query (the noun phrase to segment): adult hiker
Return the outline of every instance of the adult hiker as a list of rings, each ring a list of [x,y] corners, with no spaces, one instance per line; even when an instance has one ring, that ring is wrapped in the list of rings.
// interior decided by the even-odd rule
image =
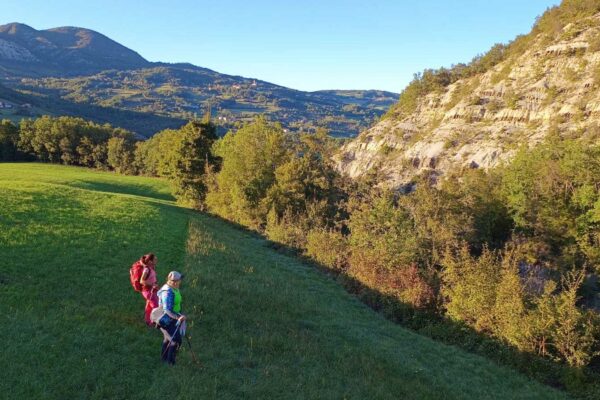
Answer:
[[[155,267],[158,260],[154,254],[150,253],[143,256],[137,261],[134,263],[130,269],[130,280],[134,290],[141,293],[146,302],[144,315],[145,321],[148,326],[153,326],[150,316],[152,310],[158,306],[158,298],[156,294],[157,288],[156,274]]]
[[[182,338],[185,333],[185,315],[181,314],[181,307],[182,297],[180,291],[181,282],[183,275],[176,271],[171,271],[168,275],[166,284],[162,286],[158,293],[158,314],[156,320],[163,334],[163,340],[161,354],[162,361],[175,365],[176,354],[182,342]]]
[[[142,263],[144,264],[144,268],[140,280],[142,287],[142,296],[146,299],[146,303],[144,315],[145,321],[148,326],[154,326],[150,318],[151,311],[158,306],[158,299],[157,292],[158,288],[156,276],[156,267],[157,259],[153,252],[142,257]]]

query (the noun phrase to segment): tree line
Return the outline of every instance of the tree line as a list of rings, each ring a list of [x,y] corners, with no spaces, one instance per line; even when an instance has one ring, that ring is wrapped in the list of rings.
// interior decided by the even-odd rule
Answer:
[[[215,160],[210,150],[213,143],[217,138],[216,128],[211,122],[192,121],[177,130],[169,129],[160,132],[148,140],[141,140],[129,131],[106,124],[102,125],[76,117],[54,117],[44,116],[34,120],[30,119],[22,120],[18,126],[7,120],[0,121],[0,161],[39,161],[109,170],[124,174],[154,176],[168,178],[172,184],[174,194],[181,203],[200,208],[205,190],[201,177],[206,166],[215,164]]]
[[[279,125],[259,119],[215,142],[212,151],[219,164],[206,170],[204,208],[226,219],[262,233],[275,243],[283,244],[312,259],[336,275],[338,280],[364,301],[391,318],[425,333],[436,330],[435,336],[458,342],[471,340],[476,335],[491,338],[513,350],[513,354],[531,354],[570,365],[577,376],[548,378],[563,384],[577,386],[586,380],[585,367],[598,362],[600,351],[600,319],[598,312],[600,261],[600,147],[591,140],[563,138],[558,131],[551,132],[546,141],[534,149],[522,148],[510,163],[489,171],[466,168],[435,183],[435,176],[422,176],[415,181],[411,193],[403,194],[384,188],[376,171],[358,181],[349,181],[335,170],[332,159],[337,145],[322,130],[314,135],[286,135]],[[521,369],[530,368],[530,359],[526,357]],[[463,335],[465,327],[473,334]]]
[[[464,169],[436,181],[434,176],[419,176],[408,195],[384,188],[376,171],[359,180],[350,180],[337,173],[333,161],[337,143],[324,131],[303,135],[289,134],[278,124],[259,118],[219,138],[211,121],[192,121],[178,130],[165,130],[142,142],[127,131],[70,117],[43,118],[21,122],[19,127],[4,120],[0,125],[0,155],[3,160],[30,159],[114,170],[121,173],[160,176],[169,179],[178,202],[209,212],[265,235],[268,239],[314,260],[369,305],[391,318],[424,334],[466,346],[476,337],[490,338],[517,354],[534,355],[571,366],[577,375],[550,374],[552,383],[570,385],[586,383],[600,352],[600,319],[594,307],[598,308],[600,264],[600,147],[592,141],[568,139],[554,130],[544,142],[533,149],[522,148],[511,162],[491,170]],[[530,368],[531,358],[524,357],[518,367],[523,370]]]

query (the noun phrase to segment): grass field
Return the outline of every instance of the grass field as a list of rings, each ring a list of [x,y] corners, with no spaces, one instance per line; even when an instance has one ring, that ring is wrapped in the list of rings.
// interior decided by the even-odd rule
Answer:
[[[0,164],[0,306],[3,316],[0,323],[0,398],[25,399],[398,399],[561,399],[567,396],[480,357],[424,338],[383,319],[350,295],[329,278],[293,258],[272,251],[262,239],[205,215],[175,206],[164,181],[96,172],[83,169],[39,164]],[[128,286],[128,267],[138,256],[151,250],[158,255],[158,275],[162,279],[170,269],[182,270],[187,276],[182,287],[183,306],[191,320],[190,337],[204,368],[193,365],[188,349],[182,349],[176,367],[163,366],[159,360],[161,334],[143,326],[143,299]]]

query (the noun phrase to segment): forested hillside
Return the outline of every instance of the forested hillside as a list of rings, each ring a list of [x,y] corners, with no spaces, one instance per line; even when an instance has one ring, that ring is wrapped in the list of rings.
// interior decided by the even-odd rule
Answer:
[[[37,118],[43,116],[68,116],[85,118],[100,124],[110,124],[121,127],[135,133],[140,137],[150,137],[158,131],[169,128],[178,128],[185,124],[186,120],[177,118],[162,116],[150,113],[130,111],[109,107],[98,106],[81,103],[76,103],[55,97],[14,90],[0,84],[0,101],[5,107],[0,109],[0,119],[8,119],[17,124],[24,119]]]

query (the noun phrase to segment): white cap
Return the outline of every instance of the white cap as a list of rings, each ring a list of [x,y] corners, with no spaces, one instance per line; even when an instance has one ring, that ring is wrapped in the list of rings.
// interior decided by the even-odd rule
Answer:
[[[176,271],[171,271],[168,275],[167,280],[172,281],[178,281],[182,279],[183,277],[183,276],[180,272]]]

